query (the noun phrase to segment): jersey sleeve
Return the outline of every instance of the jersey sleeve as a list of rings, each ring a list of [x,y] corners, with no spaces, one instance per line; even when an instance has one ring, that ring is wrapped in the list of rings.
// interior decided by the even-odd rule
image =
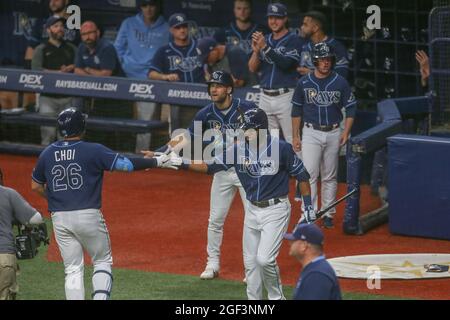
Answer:
[[[289,70],[297,66],[300,60],[300,53],[301,47],[299,39],[291,39],[287,44],[284,53],[280,53],[274,50],[269,44],[266,49],[261,52],[271,59],[280,69],[285,70]]]
[[[42,152],[40,156],[34,169],[33,168],[32,178],[35,182],[42,185],[46,183],[45,170],[45,162],[44,160],[45,152]]]
[[[341,107],[346,109],[346,117],[349,118],[353,118],[355,117],[357,104],[356,98],[352,91],[350,86],[347,81],[344,78],[343,81],[344,81],[341,93]]]
[[[332,281],[326,276],[318,272],[314,272],[309,274],[303,279],[302,278],[301,290],[297,290],[294,297],[295,300],[329,300],[332,291],[333,285]]]
[[[294,117],[301,117],[303,113],[303,106],[305,101],[304,98],[304,90],[302,84],[302,78],[298,83],[294,91],[293,97],[291,103],[292,101],[292,105],[291,116]]]
[[[159,73],[165,73],[164,70],[164,47],[163,49],[162,47],[158,49],[152,59],[149,71],[155,71]]]
[[[103,50],[101,59],[99,60],[101,61],[100,65],[100,69],[105,70],[109,70],[113,71],[116,67],[118,62],[117,55],[115,48],[111,45],[109,45]]]
[[[282,148],[282,160],[284,165],[290,176],[294,177],[299,181],[305,181],[305,182],[309,181],[310,177],[301,159],[298,158],[290,144],[285,144]]]
[[[75,67],[78,68],[84,68],[85,66],[83,62],[82,55],[83,57],[82,46],[81,44],[80,44],[77,49],[75,60]]]
[[[19,193],[12,189],[9,189],[9,197],[11,206],[13,210],[13,214],[15,219],[19,221],[22,224],[27,224],[37,211],[37,210],[32,207]]]
[[[334,41],[334,46],[336,57],[336,62],[335,71],[342,76],[342,77],[347,78],[349,69],[349,63],[347,50],[343,44],[335,40]]]
[[[98,165],[100,169],[104,170],[113,171],[115,167],[116,162],[119,156],[119,154],[104,146],[99,144],[95,144],[94,147],[96,151],[95,154],[96,154],[97,164]]]
[[[235,79],[241,80],[245,79],[248,69],[242,66],[246,66],[248,62],[248,58],[246,53],[239,47],[235,46],[237,47],[230,48],[232,47],[227,48],[227,55],[229,62],[231,74],[232,74]]]
[[[201,125],[202,129],[202,133],[201,131],[202,134],[204,130],[205,114],[204,110],[202,109],[196,114],[189,127],[188,130],[192,138],[196,136],[195,130],[195,126],[197,122],[197,125]]]

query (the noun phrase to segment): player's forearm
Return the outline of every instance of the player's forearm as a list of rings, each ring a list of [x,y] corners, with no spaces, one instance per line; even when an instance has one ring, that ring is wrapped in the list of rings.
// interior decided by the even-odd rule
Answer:
[[[292,133],[294,138],[300,138],[300,133],[301,117],[292,117],[292,125],[293,131]]]
[[[291,69],[297,65],[298,63],[297,61],[290,57],[284,56],[274,51],[271,47],[268,47],[264,49],[264,53],[273,61],[276,66],[283,70],[287,71]]]
[[[156,71],[153,70],[149,72],[149,78],[152,80],[166,81],[167,79],[167,75],[162,73],[160,73]]]
[[[87,67],[83,70],[88,74],[93,76],[106,77],[111,76],[112,74],[112,70],[104,69],[99,70]]]
[[[191,163],[187,165],[188,170],[201,173],[208,173],[208,165],[205,163],[197,164]]]
[[[45,199],[47,199],[46,192],[45,194],[45,189],[44,185],[36,183],[36,182],[32,180],[32,186],[31,184],[32,191],[36,192],[37,194]]]
[[[345,132],[343,133],[350,134],[354,121],[354,119],[355,118],[349,117],[345,119],[344,131]]]
[[[85,70],[81,68],[75,67],[74,73],[77,75],[80,75],[85,76],[89,75]]]
[[[259,53],[254,51],[251,56],[248,63],[249,71],[253,73],[257,72],[260,66]]]

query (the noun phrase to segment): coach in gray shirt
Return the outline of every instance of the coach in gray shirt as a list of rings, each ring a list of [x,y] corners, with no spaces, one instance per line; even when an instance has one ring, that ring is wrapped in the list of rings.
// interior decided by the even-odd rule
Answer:
[[[0,168],[0,300],[14,300],[18,291],[18,287],[16,279],[16,273],[18,269],[17,265],[15,244],[13,230],[13,221],[15,220],[25,225],[30,224],[38,224],[43,223],[42,215],[37,210],[30,206],[26,200],[18,193],[14,190],[3,186],[3,176]]]

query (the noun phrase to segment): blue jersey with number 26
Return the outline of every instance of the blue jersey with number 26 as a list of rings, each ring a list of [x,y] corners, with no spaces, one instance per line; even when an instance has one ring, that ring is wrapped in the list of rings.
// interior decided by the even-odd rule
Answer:
[[[88,209],[101,209],[101,195],[104,170],[113,170],[119,154],[114,152],[101,144],[91,143],[78,140],[76,141],[60,141],[50,145],[42,152],[33,171],[32,179],[39,184],[46,184],[46,190],[50,212],[79,210]]]

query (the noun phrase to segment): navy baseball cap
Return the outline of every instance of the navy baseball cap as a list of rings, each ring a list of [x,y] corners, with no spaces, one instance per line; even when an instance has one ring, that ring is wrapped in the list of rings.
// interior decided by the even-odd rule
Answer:
[[[284,236],[285,239],[293,241],[300,240],[305,241],[312,244],[319,245],[323,245],[324,241],[324,236],[322,231],[317,225],[313,224],[300,224],[293,233],[286,233]]]
[[[273,4],[269,4],[267,10],[267,17],[274,16],[281,17],[285,17],[289,14],[287,12],[287,8],[284,4],[278,3],[271,3]]]
[[[139,6],[143,6],[148,5],[158,6],[159,5],[159,1],[157,0],[140,0],[139,2]]]
[[[212,37],[207,37],[200,39],[198,42],[197,48],[201,57],[206,58],[209,54],[218,44],[218,42]]]
[[[65,19],[64,17],[59,17],[61,16],[53,15],[55,16],[50,16],[47,20],[45,24],[45,27],[46,29],[51,27],[54,24],[60,21],[64,24],[66,20]]]
[[[190,23],[190,21],[188,21],[185,14],[181,13],[176,13],[172,15],[169,18],[168,22],[170,27],[174,27]]]

